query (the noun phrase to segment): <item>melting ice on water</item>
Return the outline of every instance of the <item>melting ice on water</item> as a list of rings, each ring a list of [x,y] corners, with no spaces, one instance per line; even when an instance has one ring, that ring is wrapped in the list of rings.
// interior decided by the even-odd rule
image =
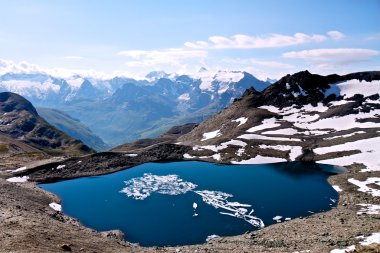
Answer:
[[[163,176],[153,175],[149,173],[145,173],[142,177],[135,178],[125,181],[126,187],[119,192],[125,193],[128,197],[131,197],[137,200],[143,200],[150,196],[153,193],[157,193],[167,195],[180,195],[192,191],[198,195],[200,195],[205,203],[214,207],[217,209],[220,208],[224,210],[224,212],[218,212],[221,214],[231,216],[242,219],[256,227],[264,227],[264,224],[262,220],[252,215],[254,211],[249,204],[244,204],[237,202],[231,202],[226,199],[233,197],[233,195],[218,191],[203,190],[193,191],[197,186],[196,184],[182,180],[178,175],[167,175]],[[192,206],[194,210],[198,208],[198,204],[194,202]],[[196,212],[193,216],[199,216]],[[248,208],[251,209],[249,212]]]

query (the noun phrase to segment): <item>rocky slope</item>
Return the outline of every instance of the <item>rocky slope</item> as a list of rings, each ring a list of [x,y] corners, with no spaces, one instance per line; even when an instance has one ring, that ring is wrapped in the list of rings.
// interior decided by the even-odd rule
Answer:
[[[31,103],[22,97],[16,94],[8,92],[0,93],[0,146],[1,150],[0,155],[2,159],[2,167],[11,167],[19,162],[33,160],[38,160],[55,156],[78,156],[92,153],[94,152],[80,141],[74,139],[50,125],[43,119],[39,116],[36,110]]]
[[[380,182],[379,147],[380,131],[379,122],[380,108],[379,89],[380,72],[364,72],[340,76],[334,75],[325,77],[304,72],[295,74],[287,76],[260,92],[252,88],[247,90],[241,98],[234,101],[231,106],[198,125],[190,125],[174,128],[166,134],[155,140],[146,140],[116,147],[115,152],[101,153],[84,157],[65,160],[36,167],[30,170],[15,172],[13,176],[28,177],[30,181],[47,182],[89,175],[98,175],[130,167],[148,161],[177,160],[182,159],[205,160],[220,163],[264,163],[288,161],[313,161],[341,165],[347,168],[348,172],[330,177],[329,181],[340,194],[340,198],[337,208],[325,213],[316,214],[275,225],[239,236],[212,240],[206,244],[171,248],[122,248],[109,241],[105,249],[117,252],[267,252],[329,252],[334,249],[346,249],[356,244],[357,252],[377,252],[380,246],[364,246],[375,237],[379,237],[380,219]],[[45,235],[39,235],[33,240],[26,239],[34,247],[46,250],[59,250],[66,243],[75,251],[85,244],[84,250],[99,250],[99,234],[87,234],[79,224],[74,232],[71,222],[64,216],[59,232],[65,236],[56,238],[51,235],[56,233],[55,228],[43,229]],[[32,212],[22,212],[20,218],[15,219],[18,200],[11,204],[5,201],[14,190],[2,192],[0,201],[7,203],[6,207],[12,209],[10,216],[16,223],[6,223],[9,218],[0,221],[11,231],[14,238],[7,237],[5,232],[0,233],[1,238],[6,238],[4,246],[23,238],[24,234],[17,233],[16,224],[22,224],[21,218],[30,216]],[[53,217],[49,217],[48,200],[37,207],[39,211],[36,215],[49,224],[55,224]],[[22,231],[33,234],[33,224],[26,223]],[[53,245],[45,248],[41,247],[47,234]],[[0,249],[11,249],[1,245]],[[76,240],[78,232],[81,239]],[[1,181],[5,185],[10,183]]]
[[[110,147],[106,144],[105,144],[101,138],[97,136],[87,127],[77,119],[72,118],[71,116],[61,111],[56,109],[46,108],[40,108],[36,108],[40,116],[45,119],[48,123],[67,134],[76,139],[81,140],[85,144],[90,147],[98,151],[107,151]]]
[[[191,146],[193,151],[185,155],[186,158],[207,160],[228,163],[259,163],[289,161],[314,161],[345,166],[355,162],[364,164],[370,169],[380,169],[380,165],[373,159],[379,155],[380,125],[380,102],[379,98],[380,78],[380,72],[368,72],[356,73],[343,76],[334,75],[326,76],[313,75],[306,71],[292,75],[288,75],[259,93],[252,88],[247,90],[242,97],[238,99],[229,107],[213,117],[203,122],[192,131],[178,139],[182,145]]]

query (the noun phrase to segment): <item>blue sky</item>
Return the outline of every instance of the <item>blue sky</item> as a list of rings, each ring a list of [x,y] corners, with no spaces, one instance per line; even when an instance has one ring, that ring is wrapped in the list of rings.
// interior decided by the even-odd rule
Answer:
[[[326,1],[286,0],[280,1],[228,0],[123,0],[104,1],[74,0],[1,0],[0,5],[0,71],[12,70],[29,71],[44,70],[61,75],[73,72],[97,74],[141,76],[153,70],[163,70],[169,72],[193,73],[203,66],[210,69],[246,70],[261,78],[271,77],[278,78],[285,74],[307,69],[320,74],[339,73],[368,70],[380,70],[380,0],[342,0]]]

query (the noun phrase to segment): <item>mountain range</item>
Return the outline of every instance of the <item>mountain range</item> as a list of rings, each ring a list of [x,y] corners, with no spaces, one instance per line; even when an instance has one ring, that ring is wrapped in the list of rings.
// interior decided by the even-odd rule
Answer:
[[[78,156],[94,153],[94,150],[85,145],[79,140],[73,138],[51,125],[40,116],[35,108],[29,101],[17,94],[9,92],[2,92],[0,95],[0,158],[2,166],[14,168],[17,164],[29,161],[36,161],[56,156],[63,156],[67,157]]]
[[[0,91],[7,91],[14,92],[23,96],[32,102],[35,106],[59,110],[70,117],[80,119],[81,123],[93,133],[92,140],[80,139],[95,149],[104,150],[106,146],[113,146],[142,138],[155,137],[164,132],[172,126],[193,122],[200,122],[221,110],[230,104],[234,98],[241,96],[246,89],[252,86],[257,90],[262,90],[271,83],[259,80],[247,72],[233,71],[223,71],[211,72],[203,68],[194,75],[186,75],[168,74],[157,71],[149,73],[144,80],[137,80],[129,78],[117,77],[107,80],[74,76],[66,79],[53,77],[44,73],[26,74],[9,73],[0,76]],[[61,124],[54,119],[50,123],[60,128]],[[96,136],[100,137],[106,144],[100,143]],[[54,118],[44,114],[48,118]]]

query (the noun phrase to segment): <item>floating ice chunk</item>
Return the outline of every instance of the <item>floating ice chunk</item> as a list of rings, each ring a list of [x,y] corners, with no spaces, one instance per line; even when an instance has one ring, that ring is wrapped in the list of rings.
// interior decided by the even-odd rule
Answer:
[[[212,206],[217,209],[220,208],[229,212],[220,212],[221,214],[230,216],[242,219],[256,227],[264,227],[264,224],[262,220],[254,216],[252,216],[253,210],[248,214],[248,210],[242,207],[249,207],[252,205],[237,203],[239,202],[229,202],[227,199],[234,196],[233,195],[218,191],[214,191],[205,190],[201,191],[193,191],[197,194],[201,196],[203,201],[207,204]]]
[[[370,204],[357,204],[362,207],[357,213],[358,214],[379,214],[380,209],[380,205]]]
[[[214,234],[212,235],[211,235],[206,238],[206,242],[207,242],[214,239],[220,238],[220,236]]]
[[[127,186],[119,192],[125,193],[129,197],[131,197],[137,200],[142,200],[148,197],[153,193],[165,194],[166,195],[180,195],[192,190],[198,186],[190,182],[184,181],[176,175],[167,175],[163,176],[153,175],[149,173],[145,173],[142,177],[136,178],[126,181],[124,181]]]
[[[9,182],[20,183],[27,182],[29,178],[29,176],[23,176],[21,177],[12,177],[5,180]]]
[[[277,222],[283,218],[282,216],[276,216],[272,218],[274,219],[273,220],[277,221]]]
[[[221,130],[215,130],[215,131],[204,133],[203,134],[203,138],[200,140],[203,141],[214,138],[218,137],[222,135],[220,131]]]
[[[193,209],[197,209],[198,206],[196,202],[194,202],[193,205]]]
[[[240,124],[237,126],[240,126],[246,123],[248,119],[249,118],[243,117],[241,117],[239,118],[231,121],[233,122],[237,122]]]
[[[50,203],[49,205],[53,210],[61,212],[62,210],[62,209],[61,205],[55,202]]]
[[[193,216],[196,217],[200,214],[197,213],[194,213]]]
[[[289,217],[285,218],[285,221],[290,221],[291,219],[292,218]]]
[[[374,177],[369,177],[364,181],[360,181],[353,178],[348,179],[348,182],[354,184],[359,187],[358,191],[368,193],[375,197],[380,197],[380,190],[368,187],[367,185],[370,184],[375,184],[379,186],[380,186],[380,178]]]
[[[342,189],[337,185],[332,185],[333,189],[338,192],[342,192]]]

